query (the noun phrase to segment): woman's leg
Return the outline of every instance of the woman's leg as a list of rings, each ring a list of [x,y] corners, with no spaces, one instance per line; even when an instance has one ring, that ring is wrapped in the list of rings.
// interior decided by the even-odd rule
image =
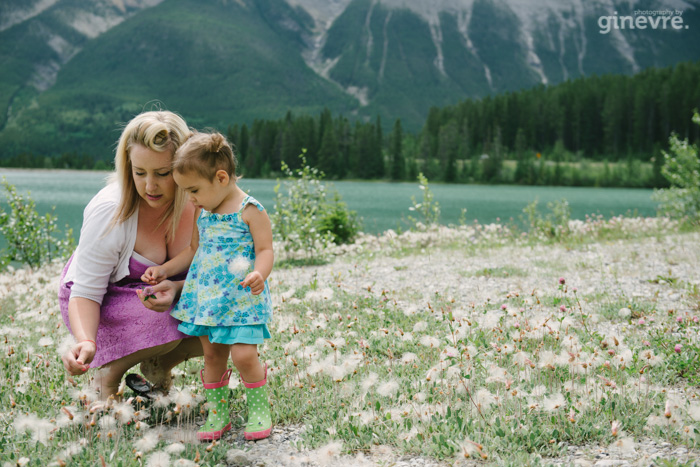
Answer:
[[[264,371],[260,363],[258,356],[257,345],[253,344],[233,344],[231,347],[231,358],[234,365],[239,372],[242,378],[246,382],[253,383],[263,380],[265,377]]]
[[[176,366],[186,360],[195,357],[202,356],[203,352],[202,345],[199,337],[190,337],[181,340],[176,347],[164,353],[145,360],[140,364],[140,369],[144,376],[158,388],[166,391],[169,390],[172,383],[171,374],[171,370]]]
[[[129,369],[145,360],[155,358],[170,353],[180,345],[181,341],[177,340],[172,342],[141,350],[111,362],[105,365],[98,370],[95,383],[101,399],[106,399],[111,395],[115,395],[124,375]]]

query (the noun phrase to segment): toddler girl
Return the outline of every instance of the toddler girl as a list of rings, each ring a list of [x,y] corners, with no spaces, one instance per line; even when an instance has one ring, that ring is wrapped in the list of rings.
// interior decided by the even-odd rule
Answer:
[[[147,268],[141,280],[153,285],[190,267],[181,296],[171,315],[182,322],[178,328],[183,333],[200,338],[204,352],[204,368],[201,373],[209,410],[207,420],[198,433],[198,440],[216,440],[231,428],[228,411],[228,386],[231,369],[227,369],[229,353],[247,391],[248,421],[245,428],[245,439],[252,440],[266,438],[270,433],[272,425],[266,383],[267,369],[261,367],[258,357],[257,345],[270,336],[267,325],[272,315],[270,292],[266,282],[273,265],[272,233],[270,220],[262,205],[237,187],[236,160],[231,147],[222,134],[194,134],[176,153],[173,162],[173,176],[176,182],[189,196],[196,208],[196,224],[190,246],[177,256],[161,266]]]

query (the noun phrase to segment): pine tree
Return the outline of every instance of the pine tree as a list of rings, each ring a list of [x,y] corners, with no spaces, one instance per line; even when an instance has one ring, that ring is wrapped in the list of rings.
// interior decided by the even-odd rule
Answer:
[[[403,154],[403,132],[400,118],[396,119],[391,136],[391,145],[390,150],[391,164],[390,176],[393,181],[403,180],[405,176],[405,162]]]

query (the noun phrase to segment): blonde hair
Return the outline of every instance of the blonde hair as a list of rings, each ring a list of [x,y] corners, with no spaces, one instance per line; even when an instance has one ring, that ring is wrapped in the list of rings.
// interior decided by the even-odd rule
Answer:
[[[221,133],[195,133],[176,151],[173,162],[173,169],[179,173],[195,172],[209,181],[213,180],[217,171],[224,170],[234,182],[239,179],[236,175],[237,161],[232,147]]]
[[[121,188],[121,199],[117,210],[112,220],[112,226],[127,220],[136,212],[140,199],[134,183],[130,154],[131,149],[136,145],[140,145],[157,152],[169,152],[173,156],[180,146],[193,134],[182,117],[170,111],[149,111],[140,114],[135,117],[126,125],[119,139],[115,157],[115,173],[112,179],[117,181]],[[166,223],[168,233],[166,238],[170,239],[174,237],[186,200],[186,194],[178,187],[176,191],[174,201],[163,214],[159,222],[158,227]]]

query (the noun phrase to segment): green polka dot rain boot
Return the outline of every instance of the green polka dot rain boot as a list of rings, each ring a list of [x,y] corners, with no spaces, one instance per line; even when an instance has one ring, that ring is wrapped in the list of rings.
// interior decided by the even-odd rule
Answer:
[[[267,387],[267,366],[265,366],[264,373],[264,379],[258,382],[252,383],[243,382],[246,389],[246,395],[248,410],[248,420],[244,432],[245,440],[257,440],[267,438],[271,432],[272,425]]]
[[[205,383],[203,377],[203,369],[200,374],[205,389],[208,409],[208,416],[206,422],[198,432],[197,436],[198,440],[203,441],[217,440],[221,438],[225,432],[231,430],[231,425],[228,412],[229,378],[232,370],[228,369],[222,376],[221,381],[216,383]]]

